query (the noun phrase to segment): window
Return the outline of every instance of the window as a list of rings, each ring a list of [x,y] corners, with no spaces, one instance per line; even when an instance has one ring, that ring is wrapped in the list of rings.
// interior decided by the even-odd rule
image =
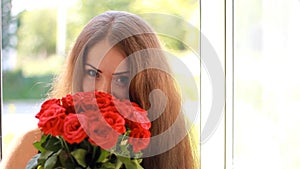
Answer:
[[[300,16],[300,0],[295,0],[287,1],[281,0],[271,1],[273,2],[253,0],[255,1],[234,1],[234,92],[234,168],[268,168],[281,169],[286,168],[290,169],[295,168],[299,168],[299,141],[300,137],[299,132],[299,121],[300,81],[297,75],[300,71],[298,64],[300,60],[299,57],[300,32],[299,34],[300,23],[297,21]]]
[[[225,105],[222,117],[213,135],[205,142],[201,143],[201,162],[202,168],[274,168],[278,169],[287,168],[299,168],[299,154],[296,150],[299,150],[299,136],[298,132],[299,110],[299,79],[296,74],[299,70],[299,51],[298,47],[300,36],[299,29],[300,25],[296,18],[300,17],[300,0],[287,1],[279,0],[270,2],[264,1],[205,1],[201,0],[201,33],[207,38],[219,57],[225,76]],[[212,89],[206,86],[212,85],[212,80],[208,78],[201,63],[201,83],[201,127],[206,126],[209,109],[212,103],[206,103],[206,99],[213,100],[209,96]],[[208,49],[201,47],[202,51]]]

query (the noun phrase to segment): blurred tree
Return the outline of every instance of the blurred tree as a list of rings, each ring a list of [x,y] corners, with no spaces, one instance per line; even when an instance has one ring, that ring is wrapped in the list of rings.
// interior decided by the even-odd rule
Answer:
[[[68,15],[67,38],[67,42],[68,50],[83,27],[91,18],[95,16],[108,10],[113,10],[126,11],[134,13],[139,15],[148,12],[163,13],[187,19],[188,18],[192,17],[193,13],[199,6],[199,0],[151,0],[153,1],[145,0],[135,0],[137,1],[127,0],[120,1],[112,0],[79,0],[69,11]],[[171,20],[167,23],[160,24],[166,20],[162,20],[158,17],[153,17],[149,23],[155,28],[164,29],[168,29],[162,32],[170,32],[169,36],[170,35],[176,35],[180,39],[175,39],[172,37],[162,35],[160,38],[167,48],[179,50],[183,50],[187,48],[185,46],[182,42],[186,37],[186,33],[183,27],[183,21],[177,20],[175,23]],[[164,28],[158,25],[167,25],[165,24],[172,25]],[[170,27],[174,27],[175,29],[169,30]]]
[[[15,63],[14,61],[16,56],[15,55],[15,50],[17,43],[17,30],[19,26],[19,22],[20,20],[19,15],[12,15],[12,7],[11,0],[2,0],[1,3],[1,8],[2,20],[1,24],[2,28],[2,65],[3,65],[2,69],[3,71],[7,71],[15,68]]]
[[[15,46],[15,40],[14,42],[12,38],[13,38],[16,32],[18,24],[18,20],[17,17],[13,17],[11,14],[11,9],[12,5],[11,4],[11,0],[2,0],[1,3],[2,21],[2,47],[3,49],[12,48]]]
[[[132,6],[133,6],[133,10],[139,13],[153,13],[153,12],[157,13],[161,13],[174,15],[185,18],[190,18],[196,8],[199,8],[199,0],[154,0],[150,1],[146,0],[136,0]]]
[[[23,11],[20,15],[21,18],[20,27],[18,31],[18,43],[17,47],[18,51],[20,57],[24,57],[26,56],[35,58],[40,56],[45,57],[55,54],[56,50],[56,9],[47,8],[49,9],[43,9],[28,11]]]
[[[11,16],[10,14],[11,12],[11,4],[10,0],[2,0],[1,3],[2,20],[2,48],[7,48],[5,47],[9,46],[9,35],[10,35],[8,27],[9,27],[9,25],[11,18],[10,20]]]
[[[160,39],[165,47],[169,49],[178,50],[185,50],[186,48],[185,44],[184,43],[186,31],[184,25],[185,27],[185,21],[181,18],[177,16],[172,16],[171,14],[159,13],[155,13],[151,14],[147,14],[141,16],[145,19],[153,28],[158,34]]]
[[[124,0],[120,1],[112,0],[104,0],[100,1],[90,0],[81,0],[80,2],[82,7],[80,8],[79,9],[79,13],[81,13],[82,14],[84,23],[86,23],[93,17],[108,10],[131,11],[132,11],[132,7],[131,7],[134,1],[130,0]]]
[[[112,0],[78,0],[75,5],[68,7],[67,15],[66,50],[69,51],[71,46],[86,23],[93,17],[108,10],[112,10],[127,11],[138,14],[142,14],[148,12],[163,13],[180,17],[186,19],[190,18],[199,4],[197,0],[155,0],[151,1],[143,0],[135,0],[137,1],[127,0],[118,1]],[[35,59],[38,56],[48,56],[56,53],[56,40],[56,9],[39,9],[41,10],[25,11],[21,14],[21,25],[18,34],[18,51],[19,55],[27,56]],[[186,46],[182,43],[186,36],[187,32],[183,29],[184,23],[183,21],[179,21],[173,22],[171,19],[167,24],[177,29],[165,30],[162,32],[169,32],[169,35],[176,35],[179,39],[163,35],[160,38],[168,49],[185,50]],[[155,28],[160,25],[164,25],[167,23],[161,24],[163,21],[158,17],[154,17],[150,24]],[[161,27],[158,29],[169,29],[169,27]]]
[[[154,13],[151,15],[148,14],[143,17],[150,23],[153,28],[161,33],[159,37],[165,46],[170,49],[177,50],[186,50],[187,48],[185,41],[190,41],[191,37],[189,28],[192,24],[190,23],[190,19],[195,15],[195,11],[199,8],[199,0],[154,0],[150,1],[144,0],[138,0],[132,5],[133,9],[132,10],[137,12],[141,14],[146,13]],[[196,42],[197,38],[194,38],[192,44],[199,44]],[[197,37],[200,35],[195,35],[195,32],[191,33]],[[187,25],[188,22],[190,25]]]
[[[70,7],[67,16],[68,16],[67,31],[67,40],[66,42],[67,50],[69,50],[76,37],[77,37],[84,26],[89,20],[95,16],[108,10],[130,11],[133,12],[132,9],[132,5],[134,1],[130,0],[124,0],[120,1],[112,0],[78,0],[76,5]]]

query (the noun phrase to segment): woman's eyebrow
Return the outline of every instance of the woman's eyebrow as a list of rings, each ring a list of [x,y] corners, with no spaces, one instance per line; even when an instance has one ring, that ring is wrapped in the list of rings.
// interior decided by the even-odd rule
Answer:
[[[87,63],[85,64],[91,67],[97,71],[98,72],[102,73],[102,71],[91,65]]]
[[[129,71],[124,71],[122,72],[118,72],[111,74],[114,75],[119,75],[129,73]]]

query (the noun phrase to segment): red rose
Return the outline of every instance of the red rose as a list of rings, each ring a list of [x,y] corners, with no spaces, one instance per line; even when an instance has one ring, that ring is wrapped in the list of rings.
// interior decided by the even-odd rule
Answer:
[[[147,111],[146,111],[140,107],[139,106],[139,105],[133,102],[131,102],[128,100],[123,100],[121,101],[116,101],[115,104],[116,107],[124,117],[130,120],[131,117],[133,116],[132,113],[137,111],[138,112],[145,114],[147,117]]]
[[[110,149],[115,146],[120,135],[126,132],[126,127],[130,128],[129,140],[127,141],[133,146],[133,151],[138,152],[147,147],[150,141],[150,135],[149,128],[151,127],[151,123],[147,116],[147,112],[137,104],[128,100],[119,100],[109,94],[101,92],[79,92],[73,95],[68,94],[61,99],[51,99],[44,102],[39,113],[35,116],[40,119],[38,125],[45,134],[50,134],[54,136],[62,136],[69,144],[77,143],[81,143],[85,138],[89,137],[89,141],[93,144],[95,144],[105,149]]]
[[[103,112],[102,115],[105,120],[113,129],[119,133],[123,134],[124,133],[126,132],[125,124],[125,120],[124,119],[121,115],[116,112],[110,111],[105,111],[107,112]]]
[[[101,92],[95,92],[95,95],[99,109],[104,108],[108,106],[113,105],[112,100],[112,96],[109,94]]]
[[[65,140],[71,144],[75,143],[79,143],[84,140],[87,136],[87,135],[84,130],[83,126],[86,126],[87,122],[87,118],[85,115],[79,114],[70,114],[65,118],[64,125],[64,130],[63,135],[62,135]]]
[[[98,110],[97,100],[96,100],[94,92],[79,92],[73,95],[73,99],[75,110],[75,112],[79,114],[80,113],[84,112],[88,110]]]
[[[65,112],[65,108],[61,107],[62,106],[55,104],[53,104],[48,106],[48,108],[43,110],[43,113],[39,116],[39,120],[38,125],[45,134],[50,134],[54,136],[57,136],[62,134],[63,132],[63,126],[64,120],[66,116]]]
[[[111,148],[115,146],[117,142],[119,134],[115,131],[108,125],[107,125],[105,121],[93,121],[89,126],[89,141],[93,144],[97,145],[106,150]]]
[[[149,119],[148,118],[145,113],[137,112],[139,111],[134,111],[132,114],[131,121],[131,125],[133,125],[129,127],[132,128],[137,128],[135,127],[142,128],[143,128],[147,130],[150,129],[151,125],[151,123]]]
[[[110,111],[117,112],[118,114],[118,111],[116,107],[111,105],[108,106],[100,108],[99,109],[101,113],[102,113]]]
[[[44,112],[44,111],[54,104],[59,105],[60,105],[60,101],[61,100],[57,99],[53,98],[55,99],[50,99],[45,101],[41,106],[41,109],[38,114],[37,113],[35,117],[39,119],[40,117]]]
[[[129,137],[128,143],[132,145],[133,149],[134,152],[138,152],[147,147],[150,142],[150,139],[151,133],[147,130],[140,128],[135,128],[130,132]]]
[[[127,125],[130,129],[139,128],[143,128],[147,130],[150,129],[151,125],[151,123],[148,117],[147,116],[147,111],[139,107],[139,105],[133,102],[131,102],[128,100],[124,100],[116,102],[115,103],[117,110],[119,110],[121,115],[126,119],[126,123]]]
[[[147,111],[141,108],[137,103],[133,102],[131,102],[132,107],[133,105],[134,111],[138,111],[138,112],[147,114]]]
[[[107,98],[108,100],[112,100],[113,98],[114,97],[110,94],[103,92],[101,92],[95,91],[94,94],[96,97],[97,98]]]
[[[66,108],[67,115],[69,113],[75,113],[75,111],[73,101],[72,95],[69,94],[67,95],[61,99],[62,105],[65,109]]]
[[[114,106],[117,112],[118,111],[124,118],[128,118],[131,114],[133,109],[131,107],[130,105],[129,107],[130,101],[124,101],[116,100],[115,98],[114,102]]]
[[[102,115],[100,114],[98,110],[88,110],[87,111],[80,113],[84,115],[85,115],[86,119],[87,118],[89,123],[95,121],[99,121],[102,117]]]

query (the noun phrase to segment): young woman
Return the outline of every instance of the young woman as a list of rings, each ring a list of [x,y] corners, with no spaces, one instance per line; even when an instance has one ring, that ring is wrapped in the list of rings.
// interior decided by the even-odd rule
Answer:
[[[193,143],[186,125],[186,121],[181,112],[181,98],[171,73],[168,63],[157,38],[150,26],[138,16],[125,12],[109,11],[93,18],[85,27],[77,39],[68,57],[65,69],[58,77],[55,81],[50,96],[59,98],[71,93],[75,93],[81,91],[101,91],[109,93],[119,98],[127,98],[136,103],[148,111],[152,124],[151,130],[152,136],[149,148],[144,152],[145,156],[141,165],[146,169],[191,169],[195,168],[199,165],[196,156],[196,149],[193,149]],[[19,165],[12,168],[24,168],[28,160],[36,153],[33,146],[27,146],[24,150],[23,145],[34,143],[33,142],[40,134],[37,130],[26,134],[22,139],[22,142],[12,150],[14,152],[6,162],[6,169],[19,162]],[[20,153],[21,149],[28,156],[16,157],[14,154]]]

